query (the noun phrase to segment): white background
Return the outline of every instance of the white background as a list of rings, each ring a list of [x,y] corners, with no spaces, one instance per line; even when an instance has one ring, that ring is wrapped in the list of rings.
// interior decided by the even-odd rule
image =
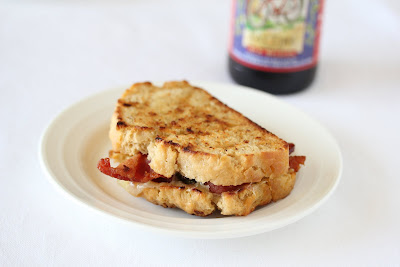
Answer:
[[[64,108],[89,95],[106,89],[139,81],[157,81],[181,79],[233,83],[227,72],[227,50],[230,9],[230,1],[159,1],[80,2],[76,1],[54,2],[8,2],[0,5],[0,178],[0,266],[61,266],[82,265],[86,266],[127,265],[135,266],[156,265],[202,266],[281,265],[400,265],[400,159],[400,5],[398,1],[327,1],[325,8],[319,69],[315,83],[308,90],[298,94],[279,97],[284,101],[298,107],[326,126],[336,138],[342,150],[344,161],[344,170],[341,182],[332,197],[314,213],[293,224],[271,232],[250,237],[224,240],[198,240],[178,238],[140,231],[133,226],[96,213],[65,198],[46,179],[38,161],[38,141],[49,120]]]

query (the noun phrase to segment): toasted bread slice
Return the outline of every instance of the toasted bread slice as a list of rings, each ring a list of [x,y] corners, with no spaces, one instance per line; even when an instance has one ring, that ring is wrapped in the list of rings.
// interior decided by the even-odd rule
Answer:
[[[246,183],[256,183],[267,177],[278,177],[287,173],[289,166],[289,147],[287,143],[221,102],[202,89],[192,86],[184,80],[183,82],[167,82],[161,87],[155,86],[148,82],[135,84],[123,94],[119,100],[111,121],[110,137],[114,151],[125,155],[146,154],[150,162],[150,167],[157,173],[169,178],[178,172],[185,176],[202,183],[210,182],[216,185],[238,185]]]
[[[289,195],[294,186],[296,178],[296,172],[291,171],[286,174],[273,178],[265,178],[260,182],[251,184],[235,192],[225,192],[221,194],[215,194],[199,184],[190,185],[177,181],[170,183],[163,183],[147,182],[145,184],[119,180],[118,183],[133,196],[142,197],[155,204],[171,208],[177,207],[190,214],[201,216],[208,216],[216,210],[220,210],[222,215],[228,215],[245,216],[254,211],[256,207],[268,204],[272,201],[277,201]]]

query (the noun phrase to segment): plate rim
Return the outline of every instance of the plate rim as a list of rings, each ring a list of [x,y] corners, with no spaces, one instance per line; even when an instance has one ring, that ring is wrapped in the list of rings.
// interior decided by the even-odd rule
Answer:
[[[48,159],[46,156],[46,142],[55,123],[59,120],[61,116],[66,114],[78,106],[86,102],[100,97],[103,95],[116,93],[118,91],[122,91],[130,86],[118,86],[97,92],[87,96],[67,106],[53,116],[45,126],[40,137],[38,149],[38,154],[41,168],[44,172],[48,181],[63,195],[72,200],[80,205],[86,206],[100,214],[113,218],[121,222],[132,224],[146,230],[154,231],[169,235],[201,239],[216,239],[235,238],[254,235],[271,231],[281,228],[300,220],[313,212],[318,208],[324,204],[335,191],[341,179],[343,171],[343,159],[339,144],[327,128],[307,113],[269,93],[262,92],[256,89],[234,84],[216,82],[202,81],[190,81],[194,86],[205,87],[236,87],[246,90],[250,90],[258,94],[266,96],[280,105],[288,107],[294,110],[310,120],[324,131],[326,135],[331,141],[336,153],[338,166],[336,178],[334,182],[329,188],[327,193],[323,195],[321,199],[299,213],[293,216],[288,217],[282,222],[267,228],[258,228],[255,230],[247,230],[228,234],[220,232],[216,234],[208,231],[207,233],[194,230],[181,230],[166,228],[161,226],[145,224],[108,211],[94,205],[84,200],[66,188],[56,176],[56,175],[50,168]],[[158,85],[159,83],[152,83]]]

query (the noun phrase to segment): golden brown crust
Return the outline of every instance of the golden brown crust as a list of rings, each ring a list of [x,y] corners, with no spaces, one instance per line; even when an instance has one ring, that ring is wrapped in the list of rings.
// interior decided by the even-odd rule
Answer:
[[[141,189],[143,185],[139,183],[135,183],[119,180],[120,185],[131,194],[138,197],[142,197],[154,204],[162,206],[165,208],[179,208],[190,214],[201,216],[206,216],[210,214],[215,210],[215,206],[212,200],[213,195],[209,192],[207,193],[191,186],[184,186],[186,185],[177,186],[166,183],[156,184],[158,183],[149,182],[149,187],[145,187]]]
[[[181,209],[190,214],[201,216],[206,216],[218,209],[224,215],[228,215],[245,216],[252,212],[256,207],[268,204],[272,201],[276,201],[289,195],[294,186],[296,176],[296,172],[290,172],[273,179],[267,178],[257,183],[251,184],[246,187],[235,192],[225,192],[221,194],[213,194],[205,187],[199,187],[199,185],[188,185],[181,183],[159,183],[149,182],[144,184],[140,183],[134,183],[118,180],[120,185],[131,194],[138,197],[142,197],[155,204],[171,208],[176,207]]]
[[[135,84],[122,95],[118,102],[111,121],[110,136],[114,151],[129,155],[133,155],[139,152],[146,154],[151,161],[150,166],[154,171],[167,177],[177,172],[203,183],[209,181],[217,185],[236,185],[246,183],[259,182],[265,177],[282,175],[287,172],[289,161],[288,144],[271,133],[221,102],[202,89],[192,86],[184,80],[183,82],[167,82],[161,87],[154,86],[150,82]]]

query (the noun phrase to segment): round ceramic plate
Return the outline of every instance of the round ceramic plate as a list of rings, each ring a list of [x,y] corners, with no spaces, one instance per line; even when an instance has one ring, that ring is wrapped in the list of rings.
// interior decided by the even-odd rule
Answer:
[[[124,88],[105,91],[78,102],[60,113],[48,126],[43,134],[40,145],[40,155],[42,166],[51,182],[78,202],[98,211],[149,229],[186,237],[203,238],[228,238],[252,235],[272,230],[295,222],[313,211],[331,195],[338,183],[342,169],[342,158],[337,143],[325,128],[302,112],[269,94],[245,87],[223,84],[196,82],[195,85],[204,88],[219,99],[265,128],[289,142],[295,143],[296,147],[295,155],[307,155],[306,165],[299,171],[294,189],[288,197],[277,202],[258,208],[246,217],[223,216],[199,217],[187,214],[179,209],[168,209],[152,204],[141,198],[133,197],[118,185],[116,180],[101,173],[96,167],[99,159],[107,156],[111,146],[108,136],[109,122],[116,102],[123,92]]]

